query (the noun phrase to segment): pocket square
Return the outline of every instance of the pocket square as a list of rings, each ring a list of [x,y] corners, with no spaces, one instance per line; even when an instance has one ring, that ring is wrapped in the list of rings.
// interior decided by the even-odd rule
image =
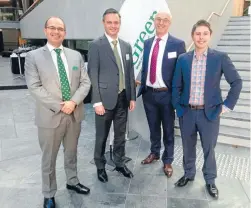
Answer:
[[[172,58],[176,58],[177,56],[177,52],[169,52],[168,54],[168,58],[171,59]]]
[[[126,60],[130,60],[130,58],[129,54],[126,54]]]
[[[78,70],[78,67],[77,66],[73,66],[72,69],[73,70]]]

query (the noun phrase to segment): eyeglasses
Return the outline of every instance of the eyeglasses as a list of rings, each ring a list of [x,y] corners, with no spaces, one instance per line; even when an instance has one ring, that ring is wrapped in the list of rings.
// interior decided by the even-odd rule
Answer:
[[[170,20],[166,18],[165,19],[157,18],[155,19],[157,23],[161,23],[162,22],[165,24],[170,23]]]
[[[57,31],[56,30],[60,32],[64,32],[65,30],[65,29],[61,27],[47,26],[49,27],[45,27],[53,31]]]

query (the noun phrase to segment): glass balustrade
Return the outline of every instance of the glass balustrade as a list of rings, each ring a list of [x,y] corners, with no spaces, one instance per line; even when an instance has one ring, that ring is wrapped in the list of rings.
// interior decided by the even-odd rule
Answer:
[[[20,17],[23,13],[22,9],[18,8],[8,7],[0,7],[0,21],[18,21]]]

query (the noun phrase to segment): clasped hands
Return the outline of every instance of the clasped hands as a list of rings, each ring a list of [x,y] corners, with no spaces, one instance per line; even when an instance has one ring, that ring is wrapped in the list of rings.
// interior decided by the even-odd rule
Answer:
[[[65,101],[60,103],[61,105],[61,111],[64,113],[69,115],[70,114],[73,112],[76,106],[76,103],[75,102],[70,100],[71,101]]]

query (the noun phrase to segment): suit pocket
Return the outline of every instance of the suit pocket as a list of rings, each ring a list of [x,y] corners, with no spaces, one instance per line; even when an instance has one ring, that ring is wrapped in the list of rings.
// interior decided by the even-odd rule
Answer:
[[[103,83],[99,82],[99,87],[105,89],[106,89],[108,85],[106,84],[108,83]]]

